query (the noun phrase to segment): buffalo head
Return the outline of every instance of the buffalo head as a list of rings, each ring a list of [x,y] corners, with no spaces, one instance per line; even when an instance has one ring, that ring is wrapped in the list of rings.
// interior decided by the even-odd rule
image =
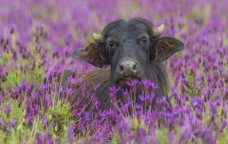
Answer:
[[[140,18],[134,18],[127,21],[121,19],[113,21],[105,26],[101,34],[93,33],[94,42],[90,43],[84,50],[80,50],[76,52],[78,59],[84,60],[93,65],[98,67],[102,67],[106,65],[111,65],[111,81],[113,84],[120,85],[125,84],[126,80],[135,79],[150,78],[151,72],[151,65],[155,63],[158,64],[166,60],[175,53],[183,49],[183,43],[175,38],[169,37],[162,37],[160,36],[165,27],[163,24],[158,27],[154,27],[150,22],[144,19]]]

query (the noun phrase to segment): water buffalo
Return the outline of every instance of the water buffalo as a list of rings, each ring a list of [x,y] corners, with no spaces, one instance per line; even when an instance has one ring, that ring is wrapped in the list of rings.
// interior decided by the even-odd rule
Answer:
[[[133,79],[139,80],[145,78],[149,79],[157,84],[156,97],[163,96],[167,96],[167,75],[165,71],[164,66],[162,62],[166,60],[175,53],[183,49],[184,47],[183,43],[175,38],[171,37],[162,37],[160,36],[165,27],[163,24],[158,27],[154,27],[150,22],[144,19],[140,18],[134,18],[127,21],[121,19],[113,21],[106,25],[103,30],[101,34],[93,33],[94,42],[90,43],[85,49],[77,51],[76,53],[76,57],[81,60],[85,61],[97,67],[101,67],[98,70],[81,75],[84,79],[83,85],[92,86],[93,83],[100,83],[101,87],[97,90],[96,95],[98,99],[101,103],[101,108],[108,108],[109,106],[108,88],[112,85],[123,87],[125,86],[126,81]],[[65,79],[70,73],[69,71],[64,74]]]

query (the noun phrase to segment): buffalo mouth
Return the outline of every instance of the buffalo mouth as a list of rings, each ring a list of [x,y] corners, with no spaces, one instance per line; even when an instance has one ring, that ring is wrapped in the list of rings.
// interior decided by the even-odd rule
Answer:
[[[132,80],[139,80],[142,78],[133,76],[127,76],[129,77],[124,77],[117,80],[116,84],[119,85],[124,85],[128,82]]]

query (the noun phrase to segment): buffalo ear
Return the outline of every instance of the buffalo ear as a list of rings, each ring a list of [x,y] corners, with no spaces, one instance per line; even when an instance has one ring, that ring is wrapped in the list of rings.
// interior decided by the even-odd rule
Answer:
[[[177,38],[169,37],[157,37],[159,38],[155,39],[154,46],[153,56],[155,60],[156,61],[161,62],[166,60],[170,57],[177,52],[182,50],[184,48],[184,44],[179,40],[175,39]]]
[[[93,42],[94,43],[90,43],[85,49],[80,50],[76,50],[74,53],[74,57],[77,59],[85,61],[97,67],[101,67],[107,64],[107,61],[101,47],[102,44],[100,44]]]

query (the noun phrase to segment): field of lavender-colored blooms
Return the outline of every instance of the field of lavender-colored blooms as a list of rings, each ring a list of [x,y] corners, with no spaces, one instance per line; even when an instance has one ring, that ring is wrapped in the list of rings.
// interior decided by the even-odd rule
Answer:
[[[228,0],[136,0],[132,1],[114,0],[65,0],[0,0],[0,143],[76,143],[80,144],[89,143],[155,143],[166,144],[187,143],[224,144],[228,143],[228,10]],[[103,110],[98,109],[99,103],[93,94],[99,86],[95,84],[89,92],[84,87],[80,88],[81,96],[77,98],[73,106],[68,100],[74,93],[76,85],[80,85],[81,79],[77,76],[83,73],[97,69],[90,65],[72,58],[72,54],[76,49],[80,49],[93,40],[91,34],[95,32],[100,32],[107,23],[118,18],[128,19],[135,17],[142,17],[151,21],[156,26],[164,22],[166,28],[162,35],[175,37],[183,41],[185,49],[165,62],[170,85],[168,94],[173,107],[169,111],[153,109],[146,110],[144,105],[137,104],[134,100],[134,89],[138,84],[144,87],[145,91],[140,100],[145,104],[153,97],[153,93],[148,91],[149,87],[156,88],[152,81],[144,80],[140,82],[133,81],[128,83],[132,90],[123,92],[126,98],[126,103],[117,106],[115,99],[116,92],[120,89],[114,87],[110,88],[109,96],[115,109]],[[69,86],[65,88],[58,86],[64,69],[69,69],[75,72],[74,76],[68,77]],[[86,97],[92,107],[91,111],[86,110],[88,104],[80,105],[81,97]],[[156,103],[164,103],[162,97]],[[128,108],[132,109],[130,114]]]

